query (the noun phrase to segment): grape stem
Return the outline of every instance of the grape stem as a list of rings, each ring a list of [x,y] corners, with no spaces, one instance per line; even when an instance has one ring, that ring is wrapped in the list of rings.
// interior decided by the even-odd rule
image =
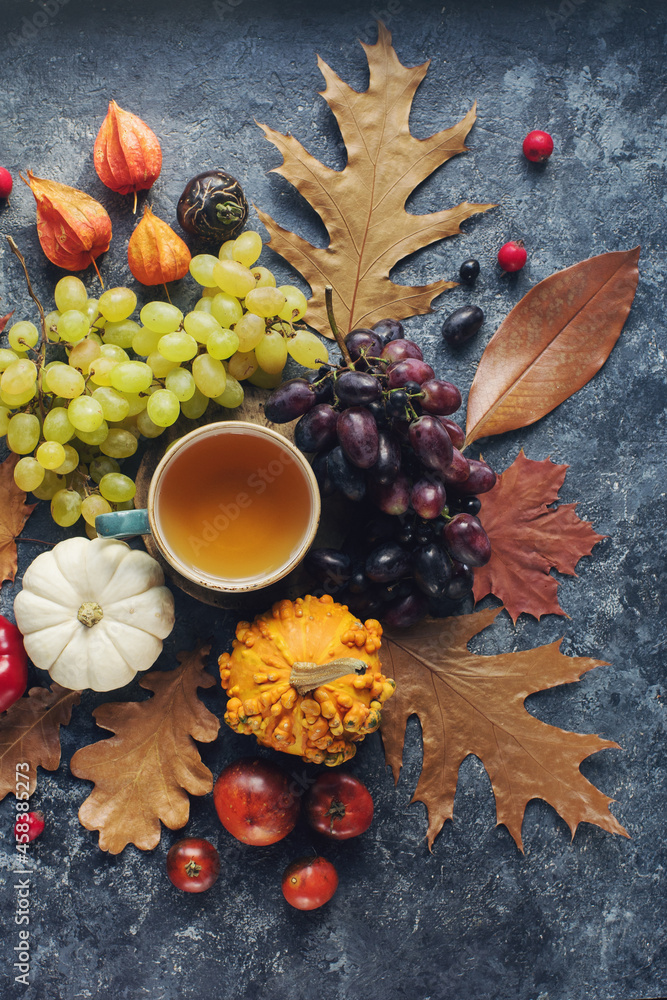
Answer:
[[[325,299],[327,315],[330,326],[345,362],[350,368],[354,369],[354,364],[346,344],[337,326],[333,309],[333,289],[330,284],[325,287]]]
[[[19,249],[12,237],[7,234],[6,239],[12,251],[18,259],[22,267],[27,285],[29,294],[37,306],[40,316],[41,333],[39,353],[39,361],[37,367],[37,373],[38,401],[42,423],[43,423],[45,415],[42,390],[42,373],[46,355],[47,335],[45,316],[43,306],[33,290],[24,256]]]

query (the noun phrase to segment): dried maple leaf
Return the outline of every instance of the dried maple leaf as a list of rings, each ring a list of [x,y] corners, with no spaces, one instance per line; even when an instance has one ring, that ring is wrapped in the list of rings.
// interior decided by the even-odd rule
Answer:
[[[528,460],[522,449],[512,465],[499,475],[493,489],[484,496],[479,518],[491,542],[491,559],[485,566],[477,568],[474,575],[474,595],[476,603],[490,592],[500,599],[514,622],[523,611],[539,619],[544,614],[565,614],[557,599],[558,581],[549,573],[552,568],[569,575],[576,575],[575,568],[582,556],[590,555],[594,546],[606,536],[595,533],[590,522],[581,520],[575,512],[576,503],[562,504],[555,509],[548,506],[556,501],[567,471],[568,465],[557,465],[550,460],[538,461]]]
[[[15,454],[10,454],[5,461],[0,464],[0,585],[6,581],[14,581],[17,568],[17,554],[15,540],[23,529],[27,520],[37,505],[25,503],[26,493],[18,488],[14,481],[13,473],[20,456]]]
[[[603,365],[619,337],[630,310],[637,286],[639,249],[601,254],[555,273],[532,288],[509,314],[489,342],[480,360],[470,391],[467,406],[466,444],[483,437],[528,426],[552,410],[588,382]]]
[[[386,632],[383,641],[383,671],[396,680],[396,693],[383,709],[382,737],[387,761],[397,781],[401,768],[406,721],[414,713],[421,722],[423,742],[423,767],[412,801],[422,801],[428,810],[428,842],[430,847],[447,819],[453,819],[453,805],[460,765],[469,754],[477,756],[488,772],[496,800],[497,824],[504,824],[522,851],[521,829],[526,806],[535,797],[551,804],[567,823],[573,836],[580,822],[591,822],[609,831],[629,836],[609,810],[612,800],[593,786],[580,772],[580,763],[590,755],[604,748],[618,748],[617,743],[599,737],[568,732],[541,722],[524,708],[527,695],[575,680],[603,662],[587,658],[565,656],[559,652],[559,642],[523,651],[487,656],[474,655],[466,647],[471,638],[492,623],[501,608],[437,621],[429,620],[406,632]]]
[[[328,86],[322,94],[336,118],[347,150],[347,166],[341,171],[329,169],[308,153],[296,139],[261,124],[266,136],[283,154],[283,164],[273,170],[293,184],[320,216],[330,236],[330,246],[321,249],[283,228],[264,212],[257,213],[271,235],[270,246],[289,261],[312,287],[312,298],[308,305],[307,322],[321,333],[330,337],[323,290],[328,283],[333,287],[333,304],[339,327],[345,331],[369,325],[389,315],[399,319],[430,312],[432,299],[456,283],[442,280],[420,287],[400,286],[388,279],[391,268],[406,256],[438,240],[459,233],[462,220],[495,206],[464,202],[455,207],[424,216],[406,213],[405,202],[418,185],[450,158],[467,150],[463,143],[475,120],[475,107],[456,125],[420,141],[410,134],[409,117],[414,94],[428,70],[429,62],[415,67],[402,66],[392,45],[390,32],[380,22],[377,45],[364,45],[370,72],[369,89],[361,94],[348,86],[318,57],[318,64]]]
[[[161,822],[171,829],[182,828],[190,816],[188,794],[203,795],[213,789],[212,773],[202,762],[195,741],[210,742],[216,739],[220,722],[197,697],[197,689],[215,686],[215,679],[205,671],[205,660],[211,646],[199,645],[193,652],[179,654],[180,666],[170,672],[153,671],[142,678],[139,685],[155,694],[144,702],[107,703],[97,708],[93,713],[98,725],[115,733],[113,737],[82,748],[72,758],[71,769],[75,776],[94,782],[95,787],[79,809],[79,820],[86,829],[100,831],[99,847],[117,855],[130,843],[143,850],[153,849],[160,842]]]
[[[79,704],[81,692],[63,688],[53,682],[50,688],[36,687],[30,689],[27,695],[16,701],[0,718],[0,800],[11,792],[23,791],[27,781],[29,794],[34,791],[36,784],[36,770],[38,766],[53,771],[59,767],[61,755],[59,727],[69,723],[73,706]]]

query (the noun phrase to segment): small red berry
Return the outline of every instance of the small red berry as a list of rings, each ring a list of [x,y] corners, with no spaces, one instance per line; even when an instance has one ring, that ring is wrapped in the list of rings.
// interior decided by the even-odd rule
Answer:
[[[533,130],[527,134],[523,142],[523,153],[529,161],[539,163],[543,162],[549,158],[553,151],[554,147],[553,139],[547,132],[539,130]]]
[[[522,240],[517,241],[510,241],[503,245],[498,252],[498,262],[501,268],[506,272],[515,272],[521,270],[525,264],[527,259],[527,254]]]
[[[15,839],[19,843],[26,843],[32,841],[41,835],[45,827],[44,815],[40,812],[29,812],[17,818],[14,828]]]
[[[6,168],[0,166],[0,199],[5,199],[9,197],[13,187],[13,183],[12,176]]]

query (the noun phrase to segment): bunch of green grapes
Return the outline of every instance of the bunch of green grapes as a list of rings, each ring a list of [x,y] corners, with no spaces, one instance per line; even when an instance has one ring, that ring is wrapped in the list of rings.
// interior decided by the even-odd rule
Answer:
[[[9,450],[21,456],[13,474],[19,488],[51,502],[52,517],[59,526],[70,526],[83,517],[89,537],[94,537],[95,518],[100,514],[132,506],[136,488],[132,479],[121,472],[119,462],[135,453],[140,437],[157,438],[182,415],[190,419],[201,418],[212,400],[224,408],[236,408],[244,400],[242,381],[268,388],[278,385],[289,354],[304,367],[317,368],[328,361],[328,350],[317,337],[295,324],[306,315],[306,298],[295,286],[276,287],[275,277],[265,267],[255,266],[263,247],[259,233],[248,231],[221,246],[218,257],[204,253],[191,259],[191,274],[204,291],[193,309],[185,315],[173,304],[155,300],[142,307],[138,323],[131,318],[138,302],[135,292],[125,287],[106,289],[98,299],[88,298],[84,283],[74,275],[62,278],[55,287],[55,309],[45,317],[47,342],[64,347],[60,358],[51,360],[36,325],[25,320],[14,324],[8,332],[9,347],[0,348],[0,435],[6,435]]]

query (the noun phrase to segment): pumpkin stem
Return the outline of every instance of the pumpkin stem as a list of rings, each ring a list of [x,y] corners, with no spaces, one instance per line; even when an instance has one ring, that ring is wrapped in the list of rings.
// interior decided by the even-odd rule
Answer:
[[[98,603],[91,601],[82,603],[79,609],[77,616],[78,620],[84,625],[89,628],[93,627],[96,624],[103,618],[103,610]]]
[[[333,660],[326,664],[319,664],[312,662],[301,661],[293,663],[290,675],[290,683],[301,696],[321,685],[352,673],[364,675],[369,665],[363,660],[350,657],[342,657]]]

